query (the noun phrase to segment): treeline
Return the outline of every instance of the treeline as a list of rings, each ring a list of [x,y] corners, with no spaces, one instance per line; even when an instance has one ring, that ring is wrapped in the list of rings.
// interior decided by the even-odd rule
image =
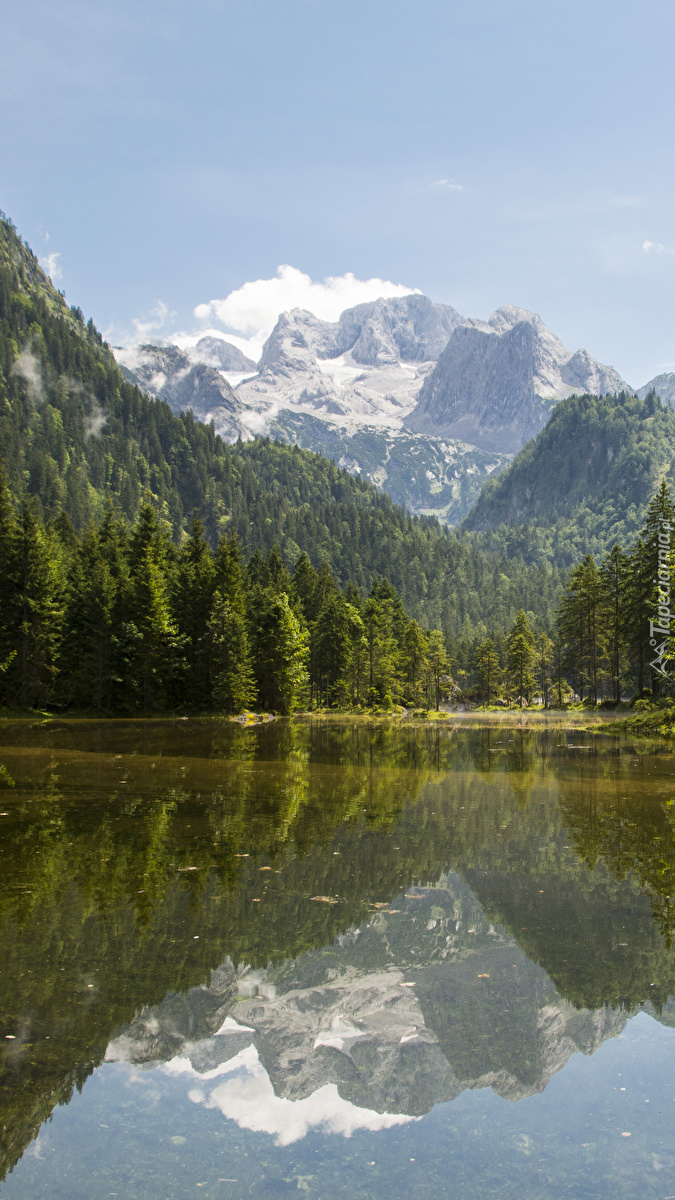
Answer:
[[[541,560],[527,562],[527,551],[491,534],[488,554],[475,539],[453,533],[433,518],[415,518],[375,488],[319,455],[265,439],[230,446],[189,412],[174,413],[167,403],[145,396],[124,378],[112,354],[90,320],[86,325],[79,309],[67,307],[9,221],[0,219],[0,454],[15,503],[21,502],[25,492],[33,499],[36,514],[47,526],[65,513],[78,534],[103,521],[109,504],[131,525],[148,494],[175,545],[179,546],[197,509],[213,549],[225,528],[236,531],[246,558],[257,550],[267,556],[276,543],[286,563],[293,565],[304,550],[317,570],[326,561],[342,589],[351,580],[364,594],[385,574],[399,593],[407,612],[428,628],[439,627],[464,642],[495,628],[505,631],[520,606],[535,612],[544,625],[550,624],[561,580],[560,571]]]
[[[558,403],[541,433],[521,450],[504,472],[486,482],[474,507],[463,523],[466,530],[481,531],[484,546],[493,537],[512,554],[521,554],[527,562],[547,560],[569,569],[587,553],[600,557],[616,543],[632,545],[639,534],[650,498],[664,477],[672,484],[675,440],[675,411],[652,392],[643,400],[629,393],[602,396],[573,396]]]
[[[318,706],[391,708],[395,703],[436,708],[452,689],[445,639],[440,630],[425,631],[407,615],[396,591],[386,579],[376,581],[366,597],[352,584],[342,591],[326,563],[316,571],[306,554],[300,554],[290,574],[277,545],[265,556],[256,551],[245,565],[236,532],[222,537],[212,552],[198,517],[179,548],[151,504],[143,504],[133,528],[110,509],[101,524],[78,536],[64,515],[45,525],[26,496],[17,512],[5,485],[0,490],[0,559],[3,565],[0,617],[0,705],[22,709],[48,706],[107,713],[209,711],[237,714],[250,707],[283,714]]]
[[[663,481],[650,503],[641,533],[630,552],[615,543],[598,564],[590,554],[572,569],[562,591],[551,639],[545,631],[536,632],[532,618],[521,610],[507,636],[488,637],[474,645],[465,675],[469,693],[486,705],[499,698],[530,701],[536,692],[544,704],[561,704],[571,699],[593,703],[604,700],[616,704],[625,696],[654,697],[671,695],[674,688],[669,674],[675,657],[675,648],[669,633],[670,617],[659,620],[659,611],[669,613],[675,539],[675,508],[667,483]]]

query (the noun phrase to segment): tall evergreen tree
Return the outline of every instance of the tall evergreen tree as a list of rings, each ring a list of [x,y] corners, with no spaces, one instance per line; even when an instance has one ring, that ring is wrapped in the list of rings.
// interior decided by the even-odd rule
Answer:
[[[297,707],[307,685],[307,636],[285,593],[278,594],[268,588],[254,587],[249,594],[248,613],[248,630],[253,673],[256,683],[259,703],[263,709],[287,716]]]
[[[445,641],[442,631],[436,629],[430,631],[428,636],[427,659],[427,671],[429,682],[429,688],[435,709],[439,710],[442,701],[448,690],[450,683],[450,666],[445,646]]]
[[[535,663],[535,639],[526,613],[521,609],[517,614],[513,625],[507,637],[506,646],[506,663],[512,691],[519,702],[524,699],[529,701],[535,682],[533,671]]]
[[[215,574],[213,558],[204,535],[204,526],[200,519],[194,517],[189,535],[182,549],[173,580],[172,610],[177,630],[183,641],[185,667],[179,685],[180,693],[177,699],[194,708],[209,708],[211,704],[210,621],[215,588]]]
[[[610,553],[605,556],[600,568],[600,577],[602,597],[601,608],[601,615],[606,638],[607,673],[610,685],[612,698],[616,704],[620,701],[622,684],[626,671],[627,616],[626,612],[628,595],[628,559],[619,545],[615,544]]]
[[[64,603],[64,580],[60,577],[58,556],[48,534],[35,515],[32,503],[26,498],[22,503],[18,518],[9,531],[9,556],[4,568],[5,616],[7,638],[16,654],[3,675],[4,686],[21,707],[40,707],[50,701],[58,668],[58,655]]]
[[[359,615],[340,593],[332,592],[326,598],[311,632],[311,663],[318,695],[323,695],[328,706],[346,702],[348,697],[348,674],[356,643],[363,633],[363,626]]]
[[[478,684],[481,701],[484,705],[489,705],[498,692],[501,684],[501,674],[499,660],[492,638],[487,637],[477,646],[474,655],[475,666],[478,676]]]
[[[116,620],[118,593],[118,581],[102,548],[100,533],[93,528],[85,534],[71,568],[66,609],[59,694],[62,700],[79,708],[109,710],[113,702],[117,641]]]

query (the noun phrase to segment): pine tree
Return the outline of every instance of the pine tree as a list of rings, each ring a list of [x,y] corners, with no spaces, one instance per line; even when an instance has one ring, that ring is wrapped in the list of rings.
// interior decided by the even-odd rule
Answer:
[[[2,565],[2,595],[0,605],[0,705],[7,705],[15,701],[14,695],[10,696],[10,691],[17,686],[8,672],[18,653],[19,640],[18,623],[15,606],[16,601],[15,594],[16,581],[11,570],[16,534],[16,518],[4,472],[0,464],[0,561]]]
[[[442,631],[436,629],[429,632],[427,646],[427,669],[431,694],[433,698],[435,710],[439,710],[442,699],[447,694],[451,682],[449,674],[450,666],[445,646],[445,641]]]
[[[311,659],[313,678],[319,695],[323,694],[327,706],[346,702],[348,694],[348,673],[356,640],[362,635],[363,627],[360,617],[339,592],[335,591],[328,595],[311,630]]]
[[[565,587],[559,608],[558,627],[561,638],[566,645],[572,673],[582,701],[586,690],[591,701],[596,703],[601,680],[601,665],[604,654],[605,633],[602,606],[603,590],[601,577],[592,556],[587,555],[581,564],[574,568]]]
[[[628,559],[619,545],[615,544],[609,554],[605,556],[600,568],[600,576],[602,597],[601,602],[601,617],[606,636],[607,671],[609,679],[612,698],[615,703],[619,703],[621,699],[621,687],[626,668],[626,637],[627,623],[626,614],[628,599]]]
[[[100,533],[92,528],[85,536],[73,561],[70,573],[62,653],[62,669],[59,681],[59,695],[63,701],[81,708],[108,710],[112,703],[115,678],[115,656],[117,645],[115,633],[115,615],[118,596],[118,582],[102,549]]]
[[[259,702],[263,709],[288,715],[296,708],[308,682],[306,666],[307,656],[307,636],[291,607],[286,593],[276,594],[272,590],[258,586],[250,590],[248,601],[248,630],[253,672],[256,683]]]
[[[279,594],[284,593],[288,595],[291,589],[291,583],[289,574],[282,557],[278,544],[275,543],[267,557],[265,565],[266,569],[267,585],[274,591]]]
[[[666,662],[670,663],[675,656],[674,640],[655,631],[651,638],[652,622],[665,628],[670,627],[670,619],[659,622],[660,610],[673,611],[675,604],[671,607],[673,576],[673,548],[675,544],[675,509],[668,486],[663,480],[648,507],[641,536],[643,560],[638,574],[641,586],[637,594],[641,603],[637,605],[634,615],[634,635],[644,648],[644,658],[649,660],[648,677],[653,695],[671,689],[668,666],[659,668],[658,647],[662,642],[666,642]]]
[[[392,599],[386,595],[380,599],[372,595],[366,601],[362,617],[366,644],[368,683],[367,698],[369,705],[390,708],[398,691],[400,653],[394,630],[395,611]]]
[[[303,553],[299,558],[293,572],[290,596],[294,606],[299,604],[306,621],[309,623],[315,620],[318,612],[314,599],[319,579],[318,574],[313,568],[307,555]]]
[[[212,704],[218,709],[230,714],[238,714],[254,702],[256,694],[255,683],[251,667],[245,619],[239,607],[235,605],[217,588],[213,600],[212,609],[208,624],[208,633],[210,641],[211,682],[210,687]]]
[[[208,627],[211,678],[210,685],[212,701],[216,708],[231,714],[238,713],[255,702],[256,690],[252,668],[246,620],[245,572],[243,568],[241,551],[237,536],[234,532],[230,537],[223,536],[218,545],[214,559],[213,576],[216,587]]]
[[[57,552],[49,536],[36,517],[31,502],[25,498],[9,537],[9,556],[4,570],[6,626],[16,656],[3,674],[3,681],[9,703],[16,703],[25,708],[42,706],[50,701],[57,671],[58,651],[63,614],[64,582],[60,576]]]
[[[493,641],[489,636],[477,646],[474,655],[474,661],[478,676],[478,685],[482,704],[489,705],[492,699],[499,691],[501,680],[500,662]]]
[[[554,660],[554,645],[547,633],[543,632],[537,637],[535,645],[536,655],[536,668],[537,685],[540,691],[544,707],[549,708],[549,690],[551,678],[550,673]]]
[[[506,647],[506,663],[512,689],[519,703],[530,698],[534,685],[535,639],[526,613],[521,609],[517,614],[512,627],[507,636]]]
[[[416,621],[410,621],[406,628],[403,647],[403,659],[406,682],[406,700],[414,706],[418,705],[421,701],[424,678],[428,665],[428,641],[424,633]]]
[[[177,681],[183,674],[181,657],[186,643],[179,635],[171,613],[168,572],[170,549],[154,512],[148,504],[141,509],[130,544],[130,575],[127,595],[124,602],[126,619],[120,648],[123,668],[123,680],[129,700],[134,699],[137,706],[146,711],[162,709],[166,704],[172,691],[177,692]],[[179,704],[183,698],[178,691]]]
[[[182,549],[173,583],[172,610],[177,629],[183,640],[185,660],[184,678],[181,682],[182,700],[192,708],[211,708],[210,622],[215,586],[215,572],[213,558],[204,536],[204,525],[198,518],[194,518],[189,535]]]

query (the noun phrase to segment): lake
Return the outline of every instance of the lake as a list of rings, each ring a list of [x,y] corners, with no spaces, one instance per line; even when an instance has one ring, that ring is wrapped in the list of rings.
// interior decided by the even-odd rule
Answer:
[[[0,728],[0,1191],[3,1200],[56,1200],[274,1197],[454,1200],[674,1199],[675,1181],[675,754],[667,742],[639,742],[612,729],[594,735],[569,725],[504,718],[481,725],[475,717],[433,725],[305,720],[244,727],[220,721],[3,721]]]

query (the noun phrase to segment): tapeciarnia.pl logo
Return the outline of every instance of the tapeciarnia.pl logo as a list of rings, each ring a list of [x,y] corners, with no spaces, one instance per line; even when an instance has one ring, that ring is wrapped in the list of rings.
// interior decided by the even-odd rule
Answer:
[[[654,648],[655,658],[650,664],[651,668],[665,678],[669,679],[667,668],[668,659],[667,652],[667,644],[670,636],[672,616],[670,609],[671,583],[671,522],[662,518],[659,523],[658,546],[658,571],[656,581],[658,592],[658,618],[649,622],[650,647]]]

